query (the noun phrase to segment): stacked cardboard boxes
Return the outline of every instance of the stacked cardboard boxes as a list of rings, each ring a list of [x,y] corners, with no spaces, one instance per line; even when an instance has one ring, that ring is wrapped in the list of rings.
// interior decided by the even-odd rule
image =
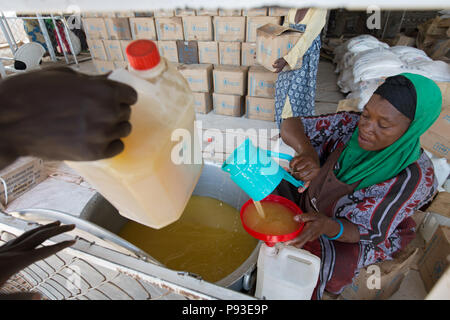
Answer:
[[[92,56],[99,72],[104,73],[119,67],[126,67],[127,63],[125,49],[130,42],[137,39],[148,39],[156,42],[161,56],[165,57],[170,62],[179,64],[179,69],[191,86],[195,97],[198,112],[209,112],[214,104],[216,113],[235,116],[242,116],[244,112],[244,100],[248,95],[250,105],[259,98],[273,100],[273,94],[259,95],[262,93],[247,93],[249,82],[248,68],[256,65],[256,29],[268,23],[278,25],[282,22],[282,16],[287,15],[287,9],[263,7],[243,10],[178,9],[174,10],[157,10],[153,12],[113,13],[91,14],[83,19]],[[248,116],[252,118],[260,117],[251,112]],[[257,75],[263,75],[261,70]],[[263,117],[268,120],[271,116]],[[264,100],[266,107],[268,102]]]
[[[243,66],[239,66],[215,65],[213,72],[214,91],[213,96],[213,104],[215,113],[230,116],[241,117],[244,112],[244,108],[243,99],[247,90],[247,67]]]
[[[274,98],[275,94],[275,83],[277,79],[277,74],[269,71],[261,66],[253,66],[249,68],[248,77],[248,91],[246,99],[246,114],[248,118],[255,119],[273,121],[275,120],[275,102]]]
[[[187,81],[190,87],[193,92],[195,108],[196,112],[203,113],[209,113],[212,109],[212,101],[211,97],[212,85],[212,72],[213,68],[212,64],[179,64],[178,69]]]
[[[419,26],[418,27],[419,32],[417,37],[416,42],[418,48],[423,50],[434,60],[442,60],[446,62],[450,62],[450,18],[445,18],[437,17],[430,20]]]
[[[127,66],[125,50],[127,44],[132,40],[134,36],[141,36],[140,31],[136,24],[133,24],[133,33],[130,27],[130,20],[135,18],[124,17],[130,14],[120,13],[116,14],[112,13],[105,13],[94,17],[86,17],[82,19],[87,38],[87,42],[95,65],[99,73],[106,73],[118,68],[123,68]],[[146,30],[150,29],[147,22]],[[151,31],[147,31],[146,36]],[[141,19],[148,19],[146,18],[138,18]]]

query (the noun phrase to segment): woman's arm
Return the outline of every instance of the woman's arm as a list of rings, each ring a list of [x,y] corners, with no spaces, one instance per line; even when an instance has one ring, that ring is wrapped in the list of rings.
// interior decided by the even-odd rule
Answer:
[[[305,130],[302,121],[300,117],[292,117],[282,120],[280,131],[282,140],[288,145],[294,149],[298,155],[312,155],[318,163],[319,159],[317,154],[310,141],[309,137],[305,134]]]
[[[298,237],[286,243],[286,244],[301,248],[308,242],[316,239],[322,235],[332,238],[338,235],[341,229],[341,225],[335,220],[323,214],[314,212],[297,215],[295,219],[305,223],[305,227]],[[339,219],[343,227],[342,234],[335,241],[350,243],[356,243],[360,241],[360,234],[357,226],[346,219]]]
[[[292,170],[292,174],[295,178],[305,182],[305,187],[309,186],[309,182],[320,172],[320,163],[318,154],[311,144],[308,137],[305,133],[303,124],[301,118],[288,118],[283,121],[281,125],[281,134],[282,140],[296,151],[297,155],[290,161],[289,165]],[[300,188],[298,192],[303,192],[304,188]]]

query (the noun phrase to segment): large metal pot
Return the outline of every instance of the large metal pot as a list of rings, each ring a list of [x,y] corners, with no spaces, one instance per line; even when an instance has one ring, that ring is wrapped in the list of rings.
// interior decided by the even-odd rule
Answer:
[[[220,165],[210,162],[205,162],[202,173],[192,195],[206,196],[214,198],[224,202],[239,210],[244,203],[249,199],[248,195],[244,192],[230,179],[228,174],[222,171]],[[101,195],[98,192],[87,204],[79,217],[105,229],[116,235],[129,220],[119,214],[117,210]],[[256,265],[260,244],[259,242],[245,262],[229,275],[215,283],[215,284],[238,291],[244,290],[249,291],[253,289],[256,277]]]

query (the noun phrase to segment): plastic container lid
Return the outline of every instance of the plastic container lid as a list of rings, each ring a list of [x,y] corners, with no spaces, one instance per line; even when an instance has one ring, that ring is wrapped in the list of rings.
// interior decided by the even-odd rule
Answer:
[[[153,41],[147,40],[137,40],[132,42],[127,46],[126,51],[127,57],[131,67],[136,70],[147,70],[152,68],[159,64],[160,60],[160,55],[158,49],[156,45]]]

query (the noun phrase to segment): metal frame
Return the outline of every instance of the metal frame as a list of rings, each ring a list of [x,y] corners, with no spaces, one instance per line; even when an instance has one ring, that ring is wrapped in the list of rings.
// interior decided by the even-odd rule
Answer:
[[[38,22],[50,55],[50,59],[54,62],[58,62],[59,58],[56,54],[45,24],[44,19],[51,19],[56,31],[56,35],[58,40],[61,45],[61,49],[66,63],[68,65],[74,64],[79,68],[79,62],[91,59],[91,58],[84,59],[80,61],[78,59],[74,53],[74,47],[70,37],[70,29],[63,15],[62,16],[50,14],[49,16],[44,16],[38,13],[37,13],[35,17],[30,16],[22,17],[6,17],[2,11],[0,17],[0,28],[6,39],[13,55],[14,55],[18,48],[17,43],[11,30],[9,25],[8,20],[38,20]],[[57,25],[58,20],[62,22],[65,36],[69,45],[70,50],[73,54],[69,54],[64,45],[62,40],[62,36]],[[0,57],[0,72],[1,76],[4,77],[5,68],[1,62],[1,59],[6,60],[10,59]],[[13,68],[6,68],[6,69],[14,72],[18,72]]]
[[[186,299],[215,300],[219,299],[254,300],[254,297],[199,279],[185,272],[178,272],[150,262],[135,256],[104,247],[99,243],[82,237],[78,237],[77,243],[71,247],[44,260],[39,261],[20,271],[16,276],[11,278],[4,287],[0,288],[0,292],[35,291],[39,292],[49,299]],[[38,225],[29,220],[24,220],[4,212],[0,212],[0,243],[5,242]],[[62,234],[44,242],[44,246],[67,240],[73,239],[73,234]],[[79,278],[79,285],[74,285],[72,280],[74,275]]]

